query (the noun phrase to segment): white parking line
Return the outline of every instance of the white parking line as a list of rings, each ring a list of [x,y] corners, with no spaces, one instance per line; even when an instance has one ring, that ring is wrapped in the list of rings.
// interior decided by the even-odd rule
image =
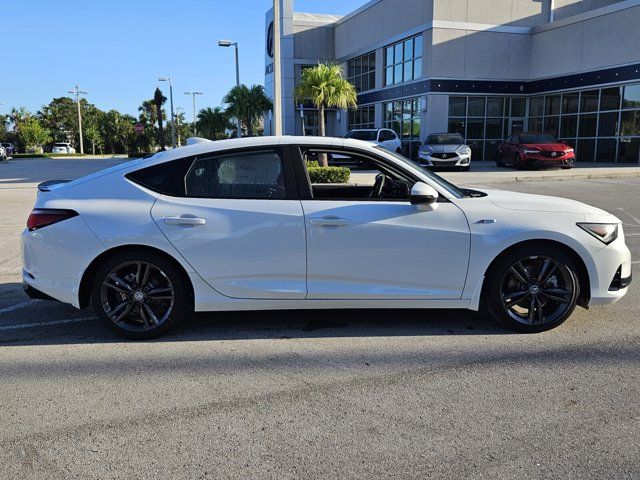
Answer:
[[[24,302],[13,305],[8,307],[0,308],[0,314],[11,312],[20,309],[38,302],[39,300],[32,299]]]
[[[85,317],[81,318],[73,319],[68,319],[46,322],[41,322],[25,324],[14,325],[4,326],[0,326],[0,331],[24,329],[40,327],[51,326],[73,323],[77,323],[85,321],[94,320],[96,317]]]

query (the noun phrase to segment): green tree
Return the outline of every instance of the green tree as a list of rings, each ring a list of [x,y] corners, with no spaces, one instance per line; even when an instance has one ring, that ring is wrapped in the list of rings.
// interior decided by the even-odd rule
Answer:
[[[163,125],[163,118],[162,105],[166,102],[167,98],[163,95],[161,90],[157,87],[154,93],[154,102],[156,106],[157,119],[158,123],[158,141],[160,145],[161,150],[165,150],[166,141],[165,140]]]
[[[233,127],[230,121],[228,113],[224,111],[221,107],[212,108],[208,107],[207,108],[200,110],[197,117],[196,128],[199,134],[205,138],[216,140],[227,138],[227,134],[225,130],[232,129]]]
[[[51,138],[48,131],[44,128],[42,126],[36,118],[30,118],[20,122],[19,126],[18,135],[21,142],[24,146],[26,151],[41,152],[45,144],[50,141]]]
[[[295,90],[294,95],[296,102],[311,102],[318,109],[319,117],[319,132],[321,136],[326,136],[325,108],[357,108],[357,94],[355,88],[344,77],[341,67],[336,64],[318,64],[317,66],[304,69],[299,83]],[[326,155],[319,158],[323,166],[328,166]]]
[[[248,136],[253,136],[260,119],[265,114],[272,108],[272,101],[267,97],[263,86],[259,85],[252,85],[250,88],[245,85],[239,85],[231,89],[224,98],[223,102],[227,104],[227,113],[231,116],[240,119],[241,124],[246,129]]]

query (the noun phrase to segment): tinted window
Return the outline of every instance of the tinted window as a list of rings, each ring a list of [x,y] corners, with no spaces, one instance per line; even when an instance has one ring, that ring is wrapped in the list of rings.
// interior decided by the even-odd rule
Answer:
[[[282,159],[280,155],[273,149],[264,151],[242,152],[226,155],[197,159],[190,168],[185,179],[186,195],[190,197],[224,198],[267,199],[285,199],[285,186]]]
[[[181,197],[185,196],[185,187],[184,180],[187,172],[193,162],[193,158],[189,159],[182,159],[159,164],[130,173],[126,177],[138,184],[162,194]]]
[[[441,134],[437,135],[433,135],[429,136],[425,144],[434,145],[449,145],[453,144],[457,145],[464,144],[464,141],[461,135],[449,134]]]
[[[380,133],[380,141],[387,141],[394,140],[396,137],[395,133],[391,131],[387,130],[382,130]]]
[[[521,144],[543,144],[558,143],[558,141],[555,137],[551,135],[541,134],[522,134],[519,138]]]
[[[377,141],[377,131],[373,130],[372,131],[364,130],[354,130],[349,132],[345,136],[345,138],[349,138],[358,140],[371,141]]]

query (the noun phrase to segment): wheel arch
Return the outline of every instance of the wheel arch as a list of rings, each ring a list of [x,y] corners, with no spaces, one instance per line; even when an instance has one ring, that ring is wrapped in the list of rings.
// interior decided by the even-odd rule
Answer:
[[[584,308],[588,308],[591,292],[591,286],[589,272],[587,267],[581,256],[570,246],[564,243],[555,240],[545,239],[531,239],[518,242],[509,246],[500,252],[492,261],[486,269],[483,277],[488,278],[493,269],[501,258],[506,255],[517,249],[531,245],[539,246],[543,245],[552,246],[561,250],[573,259],[578,269],[578,280],[580,288],[580,293],[578,299],[578,305]],[[482,297],[484,297],[487,282],[485,280],[482,290]]]
[[[143,251],[160,256],[174,265],[178,271],[182,276],[189,293],[190,302],[193,304],[194,298],[194,289],[190,278],[184,267],[172,256],[166,252],[154,247],[146,245],[131,244],[117,246],[103,252],[92,261],[83,273],[78,292],[78,302],[81,309],[89,306],[94,277],[100,267],[103,263],[117,254],[134,250]]]

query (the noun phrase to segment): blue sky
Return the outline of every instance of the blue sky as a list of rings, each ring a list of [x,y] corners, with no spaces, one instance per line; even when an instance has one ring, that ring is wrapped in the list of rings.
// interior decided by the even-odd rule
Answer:
[[[217,47],[217,39],[230,39],[239,41],[241,83],[264,83],[264,15],[273,3],[269,0],[38,0],[7,1],[2,1],[1,14],[5,41],[4,60],[0,77],[0,113],[6,113],[14,106],[24,106],[34,112],[55,97],[62,96],[77,83],[89,93],[88,100],[104,110],[114,108],[122,112],[135,114],[142,100],[152,97],[155,87],[162,84],[157,81],[158,76],[171,76],[173,80],[175,105],[184,107],[189,119],[192,115],[190,96],[183,95],[185,91],[200,90],[206,94],[197,99],[199,107],[219,105],[225,93],[235,82],[233,50]],[[320,13],[346,14],[364,4],[366,0],[295,0],[295,10]]]

